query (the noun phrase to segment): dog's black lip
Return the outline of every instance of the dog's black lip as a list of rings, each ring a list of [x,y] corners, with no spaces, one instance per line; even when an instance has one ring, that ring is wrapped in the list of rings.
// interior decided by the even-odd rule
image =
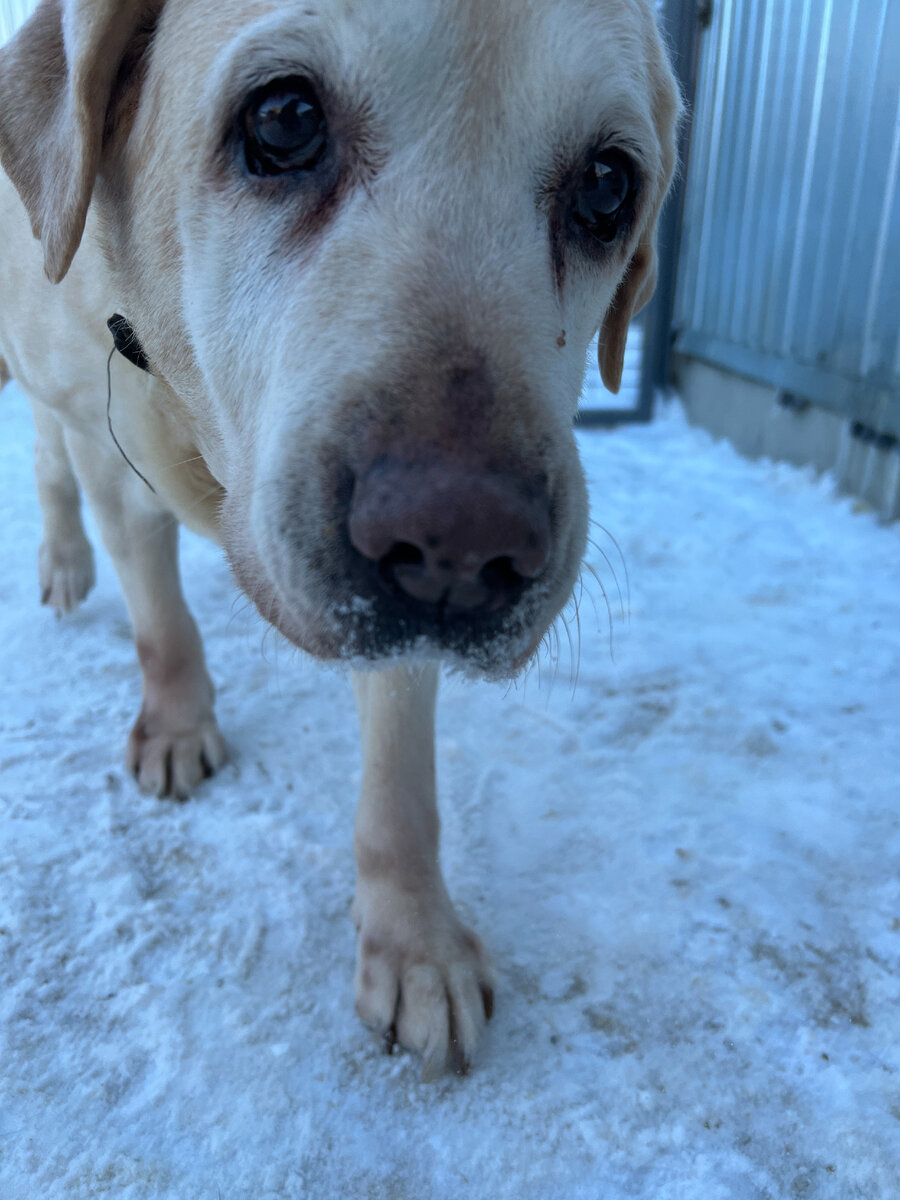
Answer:
[[[447,608],[439,623],[416,612],[413,606],[384,595],[365,595],[346,585],[326,587],[314,601],[303,601],[276,584],[257,559],[233,552],[226,538],[226,548],[236,581],[266,622],[276,628],[293,645],[321,661],[380,664],[411,654],[417,657],[448,658],[465,671],[491,678],[513,677],[533,652],[534,631],[538,626],[533,613],[518,611],[474,617],[468,612],[461,614]]]
[[[467,673],[486,678],[511,678],[533,654],[532,642],[521,632],[510,634],[504,630],[498,640],[502,643],[516,646],[515,653],[498,653],[495,639],[473,640],[471,623],[464,630],[447,623],[437,637],[433,627],[424,633],[402,618],[394,622],[380,620],[372,624],[364,622],[349,629],[342,641],[336,642],[334,658],[352,663],[358,661],[376,665],[392,662],[408,657],[423,659],[442,659]]]

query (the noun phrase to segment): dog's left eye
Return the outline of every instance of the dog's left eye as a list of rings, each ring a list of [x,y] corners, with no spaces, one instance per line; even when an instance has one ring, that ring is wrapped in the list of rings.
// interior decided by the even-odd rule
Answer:
[[[573,199],[572,218],[600,242],[608,243],[614,240],[630,210],[635,188],[633,167],[628,157],[619,150],[610,150],[600,154],[590,162],[580,181],[580,185]]]
[[[309,81],[298,77],[278,79],[251,94],[241,116],[240,126],[247,168],[254,175],[269,176],[313,169],[322,158],[327,144],[327,131],[325,117],[320,103]]]

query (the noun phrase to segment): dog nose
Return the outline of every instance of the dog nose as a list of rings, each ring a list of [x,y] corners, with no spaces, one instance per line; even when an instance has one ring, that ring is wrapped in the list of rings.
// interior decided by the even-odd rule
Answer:
[[[549,499],[543,486],[509,475],[468,468],[448,462],[412,463],[383,458],[355,483],[349,514],[349,540],[384,586],[422,604],[459,610],[495,612],[507,606],[546,567],[551,541]]]

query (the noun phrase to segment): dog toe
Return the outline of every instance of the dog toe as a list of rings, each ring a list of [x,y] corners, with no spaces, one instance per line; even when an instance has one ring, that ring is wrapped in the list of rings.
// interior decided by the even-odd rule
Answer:
[[[423,1063],[422,1081],[432,1081],[448,1068],[461,1075],[467,1074],[492,1009],[493,976],[480,941],[458,921],[452,909],[390,891],[373,901],[364,890],[357,893],[356,910],[359,932],[356,980],[356,1011],[362,1020],[378,1032],[389,1052],[397,1042],[421,1056]]]
[[[162,731],[148,737],[136,726],[129,740],[127,759],[128,766],[142,791],[160,798],[171,797],[178,800],[187,800],[202,782],[222,766],[226,758],[225,744],[214,719],[185,732]]]
[[[64,544],[43,543],[39,552],[39,581],[42,605],[52,608],[58,617],[72,613],[86,597],[95,584],[95,569],[93,552],[89,542],[85,538]]]

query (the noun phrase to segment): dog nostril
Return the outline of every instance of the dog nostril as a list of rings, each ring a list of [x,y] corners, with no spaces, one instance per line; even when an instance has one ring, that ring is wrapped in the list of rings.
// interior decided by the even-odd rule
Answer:
[[[404,580],[416,580],[424,573],[425,563],[425,555],[420,548],[408,542],[396,542],[378,561],[378,571],[383,583],[391,589],[398,585],[405,591]]]
[[[490,560],[479,572],[479,579],[492,594],[507,594],[521,587],[524,582],[524,578],[515,568],[511,559],[507,555]]]
[[[398,542],[391,549],[380,561],[383,568],[388,571],[397,566],[420,566],[424,564],[425,557],[421,549],[407,542]]]

